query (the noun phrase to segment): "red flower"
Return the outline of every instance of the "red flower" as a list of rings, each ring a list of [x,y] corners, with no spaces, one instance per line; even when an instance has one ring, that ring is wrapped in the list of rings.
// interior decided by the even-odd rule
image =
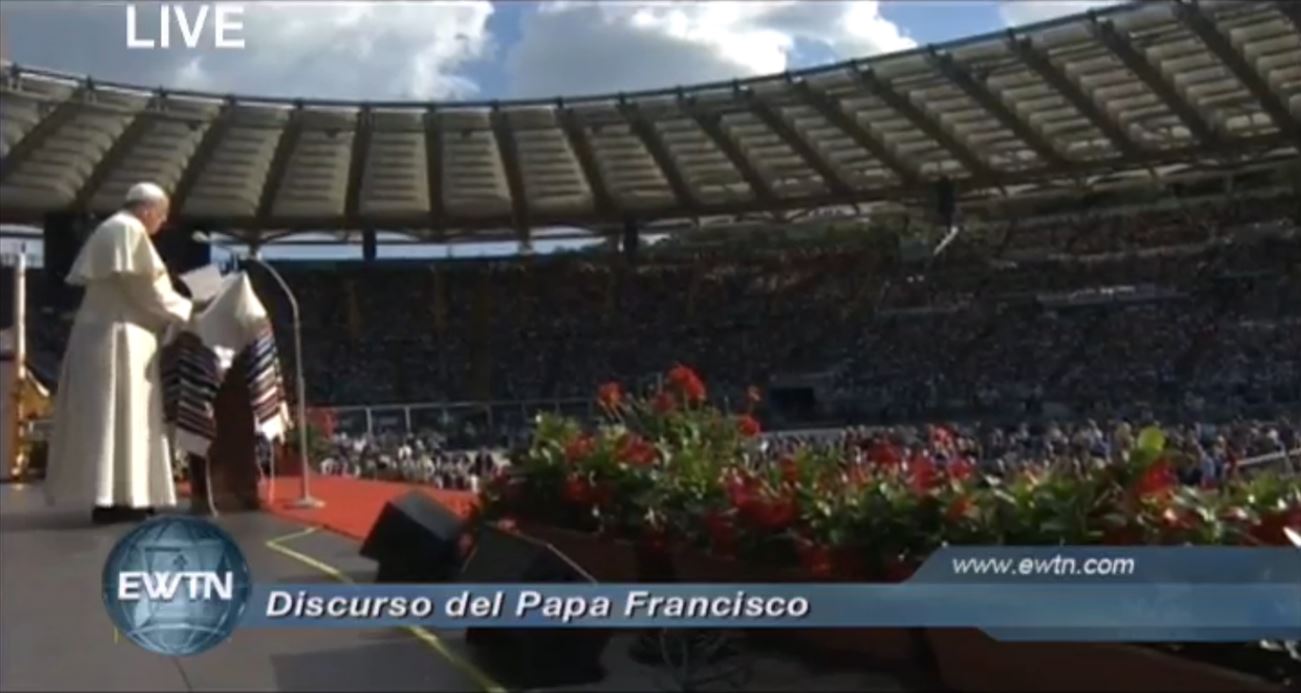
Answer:
[[[860,465],[854,465],[849,467],[845,477],[846,482],[852,487],[859,488],[865,485],[871,481],[871,475],[868,469]]]
[[[888,467],[892,467],[900,465],[902,460],[898,450],[896,447],[883,440],[879,440],[873,444],[869,450],[868,457],[869,461],[878,466]]]
[[[688,402],[695,403],[701,402],[706,399],[706,389],[704,383],[693,370],[680,364],[673,367],[668,374],[668,379],[673,388]]]
[[[565,455],[568,462],[573,463],[583,461],[595,451],[595,440],[590,436],[586,435],[582,435],[572,440],[566,447]]]
[[[949,463],[946,470],[949,478],[958,481],[965,481],[971,477],[975,469],[974,463],[968,457],[964,457],[953,460]]]
[[[780,460],[779,465],[781,476],[784,482],[792,485],[797,483],[799,479],[799,467],[794,459],[787,457]]]
[[[935,463],[926,455],[915,455],[908,466],[909,484],[914,493],[923,494],[933,488],[938,480],[938,473]]]
[[[746,414],[739,417],[737,421],[738,430],[743,437],[753,437],[758,435],[761,431],[761,427],[758,421],[752,415]]]
[[[653,400],[652,405],[655,412],[659,414],[666,414],[672,412],[676,407],[676,403],[672,395],[664,391],[660,391]]]
[[[951,522],[960,520],[967,517],[974,507],[969,497],[965,495],[954,498],[951,502],[946,511],[946,518]]]
[[[633,466],[651,466],[657,461],[658,453],[654,446],[638,436],[630,434],[624,436],[621,440],[617,452],[619,460]]]
[[[308,411],[308,420],[309,424],[317,429],[323,437],[330,438],[334,435],[337,425],[337,418],[333,409],[323,408],[316,408]]]
[[[597,400],[599,405],[608,412],[616,410],[621,404],[623,400],[623,393],[620,385],[616,382],[609,382],[599,386]]]
[[[749,475],[733,471],[726,476],[724,480],[724,486],[730,501],[735,505],[741,501],[752,496],[758,485],[757,480]]]
[[[566,500],[572,503],[580,505],[586,505],[591,503],[593,495],[593,489],[591,484],[585,479],[577,476],[571,475],[567,479],[563,489],[563,495]]]
[[[1135,485],[1135,491],[1140,498],[1150,498],[1165,495],[1172,491],[1177,484],[1178,480],[1169,462],[1165,460],[1159,460],[1146,470]]]

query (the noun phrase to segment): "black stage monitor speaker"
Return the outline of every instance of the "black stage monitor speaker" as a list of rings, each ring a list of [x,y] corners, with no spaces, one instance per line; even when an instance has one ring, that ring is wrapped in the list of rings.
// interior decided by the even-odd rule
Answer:
[[[536,688],[577,685],[601,681],[606,676],[601,660],[611,635],[608,629],[475,629],[466,630],[466,640],[487,662],[494,672],[500,672],[512,685],[524,688]],[[468,584],[520,583],[596,583],[595,579],[549,544],[493,527],[485,527],[479,536],[473,552],[467,559],[459,581]]]
[[[363,544],[360,555],[378,562],[377,582],[392,583],[421,583],[445,581],[456,576],[460,568],[460,540],[465,531],[464,522],[456,515],[423,493],[413,491],[387,504]]]

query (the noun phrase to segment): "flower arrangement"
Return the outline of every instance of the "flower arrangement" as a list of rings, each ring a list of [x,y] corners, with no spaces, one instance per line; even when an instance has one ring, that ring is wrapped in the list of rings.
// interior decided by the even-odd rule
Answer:
[[[322,408],[307,409],[306,436],[306,444],[314,465],[319,466],[320,461],[330,456],[333,451],[332,439],[337,428],[337,415],[332,409]],[[297,456],[299,443],[296,431],[296,422],[291,422],[283,443],[285,453]]]
[[[601,386],[596,397],[603,420],[588,430],[572,419],[542,416],[530,446],[510,472],[489,483],[479,509],[483,519],[520,521],[594,533],[665,550],[692,548],[750,563],[799,568],[814,579],[902,580],[936,548],[945,544],[1081,545],[1168,544],[1284,545],[1283,527],[1301,528],[1301,479],[1267,475],[1229,481],[1214,490],[1180,486],[1160,431],[1148,430],[1127,461],[1079,469],[1031,468],[1001,477],[986,475],[967,459],[940,464],[925,456],[906,460],[890,454],[869,454],[867,463],[848,459],[839,454],[802,449],[774,463],[760,460],[760,424],[752,415],[760,395],[752,388],[743,413],[725,412],[706,404],[706,386],[690,368],[678,365],[668,372],[663,386],[646,397],[630,397],[616,382]]]

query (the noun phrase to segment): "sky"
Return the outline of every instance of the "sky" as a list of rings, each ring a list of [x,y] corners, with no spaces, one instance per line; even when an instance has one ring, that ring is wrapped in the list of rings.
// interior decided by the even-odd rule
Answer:
[[[349,100],[478,101],[584,95],[671,87],[783,72],[992,32],[1114,4],[1115,0],[870,0],[629,1],[463,2],[320,2],[172,3],[171,46],[151,49],[128,47],[129,29],[137,40],[159,43],[161,3],[42,0],[6,0],[0,4],[0,56],[15,63],[135,85],[256,96]],[[227,35],[244,40],[244,48],[215,48],[215,6],[242,7],[242,30]],[[355,257],[360,250],[289,249],[290,256]],[[196,47],[184,46],[176,6],[190,30],[199,28]],[[496,244],[479,250],[496,254],[515,250]],[[134,27],[128,27],[128,6],[134,7]],[[430,248],[426,253],[443,257],[446,249]],[[204,26],[196,24],[207,6]],[[545,253],[551,243],[534,248]]]
[[[134,6],[136,39],[158,39],[160,2],[6,0],[0,4],[0,52],[16,63],[94,76],[107,81],[250,95],[358,100],[484,100],[603,93],[665,87],[775,73],[970,36],[1111,4],[1109,0],[1040,1],[836,0],[669,2],[551,0],[546,2],[308,2],[178,3],[192,27],[207,4],[209,13],[195,49],[184,46],[174,17],[169,49],[128,48],[127,6]],[[215,4],[242,7],[243,48],[214,48]]]

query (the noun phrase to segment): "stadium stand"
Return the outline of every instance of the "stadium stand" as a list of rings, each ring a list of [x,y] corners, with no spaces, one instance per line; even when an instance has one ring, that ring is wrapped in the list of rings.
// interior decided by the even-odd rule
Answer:
[[[937,46],[783,75],[688,88],[535,102],[342,104],[150,90],[5,64],[0,125],[0,222],[48,223],[51,215],[102,215],[141,177],[173,190],[176,234],[204,228],[254,248],[305,230],[333,229],[364,240],[368,262],[281,264],[304,309],[309,404],[336,407],[353,433],[379,434],[371,411],[354,417],[349,405],[402,412],[377,427],[447,437],[458,447],[497,446],[517,435],[538,409],[589,410],[592,388],[608,379],[643,385],[676,361],[695,367],[721,402],[739,402],[750,385],[767,390],[763,419],[769,429],[947,421],[1024,422],[1159,417],[1189,421],[1296,419],[1301,395],[1297,148],[1301,140],[1301,33],[1291,3],[1140,3]],[[612,241],[593,252],[502,260],[374,261],[377,229],[398,230],[424,241],[519,240],[526,249],[535,228],[563,224]],[[66,324],[47,282],[34,274],[30,294],[34,369],[55,374]],[[655,231],[669,241],[620,256],[606,250]],[[941,223],[950,201],[963,229],[954,236]]]

